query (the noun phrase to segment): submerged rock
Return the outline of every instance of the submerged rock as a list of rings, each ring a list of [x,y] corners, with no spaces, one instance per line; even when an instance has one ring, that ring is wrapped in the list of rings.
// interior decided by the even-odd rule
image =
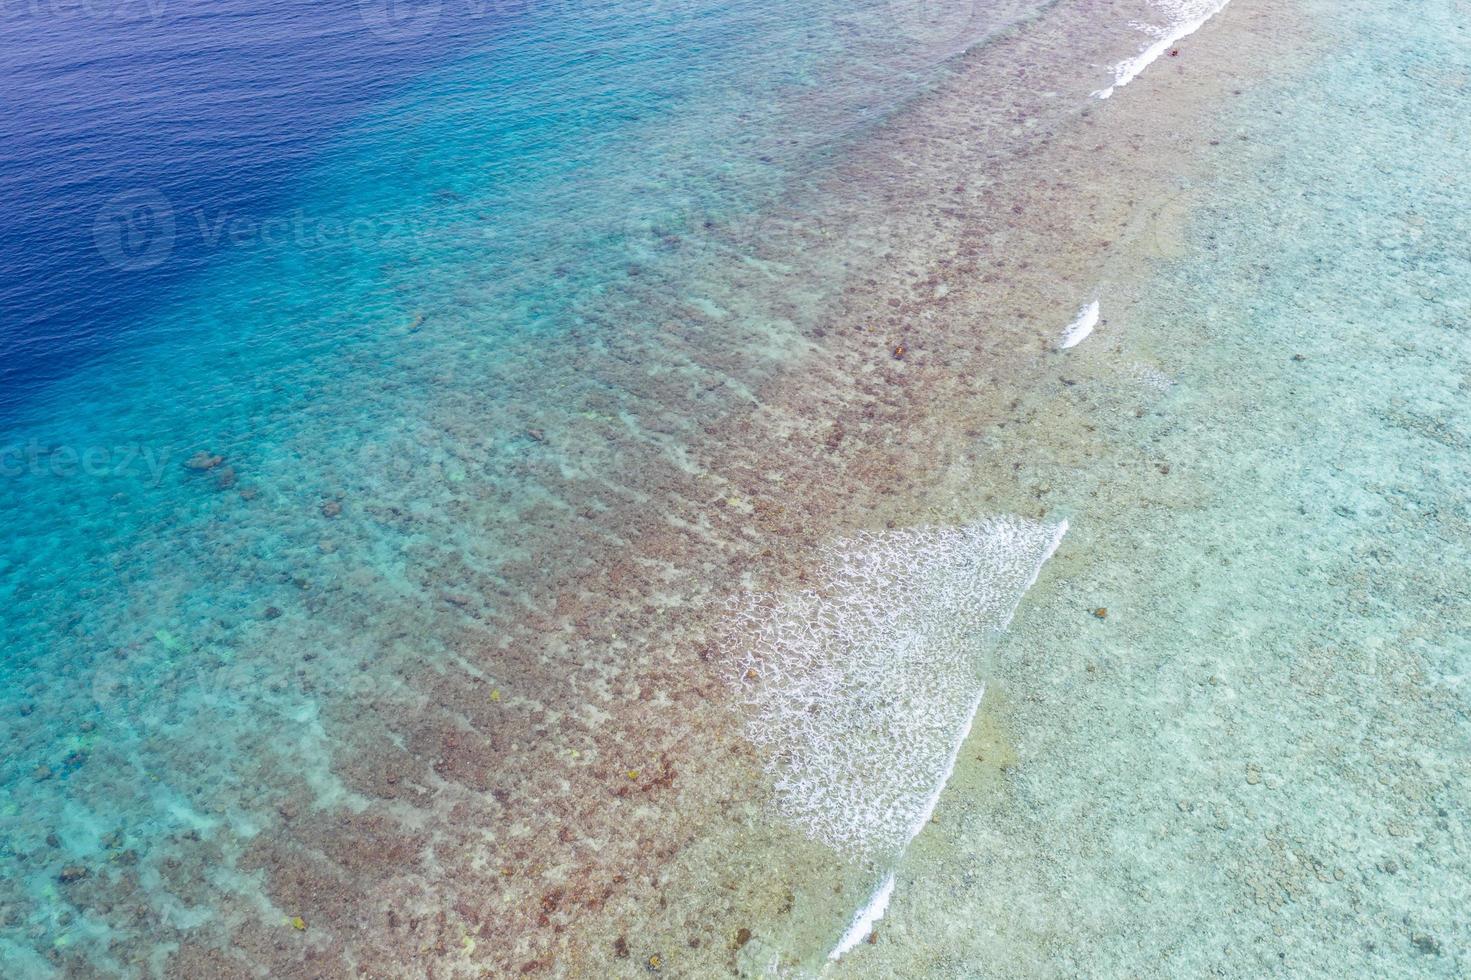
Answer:
[[[211,470],[220,465],[224,462],[224,457],[218,454],[214,454],[201,450],[185,461],[184,466],[191,471],[201,472]]]
[[[1433,936],[1426,934],[1416,934],[1411,938],[1411,942],[1421,954],[1440,956],[1443,952],[1443,948],[1440,942]]]

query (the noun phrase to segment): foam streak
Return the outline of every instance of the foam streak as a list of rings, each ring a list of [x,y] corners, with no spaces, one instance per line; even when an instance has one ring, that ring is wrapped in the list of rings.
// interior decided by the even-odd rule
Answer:
[[[865,905],[855,915],[848,929],[828,956],[829,960],[836,961],[845,953],[854,948],[870,934],[875,923],[881,919],[886,912],[895,884],[894,874],[890,873],[876,890]]]
[[[1181,40],[1195,33],[1211,19],[1225,9],[1230,0],[1204,0],[1203,8],[1197,10],[1194,4],[1185,8],[1189,12],[1164,32],[1163,36],[1135,57],[1119,63],[1114,68],[1115,79],[1112,85],[1091,93],[1095,99],[1109,99],[1117,89],[1128,84],[1140,75],[1144,70]]]
[[[1064,331],[1059,344],[1059,349],[1069,349],[1079,344],[1091,334],[1100,320],[1101,312],[1100,302],[1096,300],[1080,308],[1075,319]]]

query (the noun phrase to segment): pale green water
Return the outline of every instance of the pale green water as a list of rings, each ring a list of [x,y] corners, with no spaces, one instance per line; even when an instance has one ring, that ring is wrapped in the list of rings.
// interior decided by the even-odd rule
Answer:
[[[1072,517],[1072,529],[996,661],[995,696],[982,708],[1006,734],[972,738],[933,826],[913,846],[876,946],[859,948],[838,971],[845,976],[1128,976],[1455,977],[1471,972],[1471,495],[1471,30],[1465,4],[1303,4],[1301,58],[1278,79],[1220,106],[1220,118],[1163,122],[1156,138],[1215,138],[1208,175],[1179,182],[1186,234],[1178,257],[1159,258],[1153,221],[1119,243],[1128,256],[1101,269],[1104,325],[1056,367],[1074,386],[1049,385],[1025,398],[1022,427],[990,437],[987,459],[1026,459],[1017,477],[990,481],[1019,508],[1033,498]],[[1262,13],[1243,0],[1196,43]],[[1119,99],[1158,93],[1147,75]],[[997,753],[1010,759],[1002,773],[976,758]]]

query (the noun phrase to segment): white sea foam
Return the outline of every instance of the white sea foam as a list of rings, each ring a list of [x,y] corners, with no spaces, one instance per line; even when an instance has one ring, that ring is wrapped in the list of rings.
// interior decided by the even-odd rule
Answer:
[[[964,527],[925,527],[865,534],[833,542],[819,555],[812,588],[789,594],[747,594],[736,601],[731,620],[737,655],[735,670],[748,711],[747,734],[765,753],[778,812],[810,837],[868,861],[897,856],[931,817],[984,691],[980,659],[985,640],[1005,629],[1022,597],[1060,541],[1067,527],[1005,516]]]
[[[1135,57],[1119,63],[1114,68],[1114,82],[1109,86],[1091,93],[1098,100],[1110,98],[1116,90],[1128,84],[1140,75],[1149,65],[1162,56],[1181,40],[1197,31],[1227,6],[1230,0],[1152,0],[1155,6],[1166,12],[1169,22],[1164,26],[1140,24],[1134,25],[1156,39]]]
[[[909,839],[911,840],[919,834],[932,817],[950,777],[953,773],[961,747],[971,731],[975,715],[978,710],[984,694],[984,682],[977,694],[964,725],[955,737],[948,760],[943,771],[935,783],[927,800],[910,828]]]
[[[867,902],[855,915],[848,929],[837,944],[829,954],[829,960],[837,960],[845,953],[854,948],[870,934],[875,923],[883,917],[891,898],[895,883],[894,874],[889,873]]]
[[[1098,324],[1101,314],[1100,301],[1095,300],[1080,308],[1074,321],[1064,330],[1059,343],[1059,349],[1069,349],[1080,343],[1090,335]]]

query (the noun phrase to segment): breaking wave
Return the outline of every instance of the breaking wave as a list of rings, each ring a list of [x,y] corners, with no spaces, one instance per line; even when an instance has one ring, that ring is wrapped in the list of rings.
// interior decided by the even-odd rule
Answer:
[[[843,852],[875,860],[898,855],[929,819],[984,690],[981,659],[985,640],[1006,629],[1019,602],[1061,540],[1067,526],[1001,516],[963,527],[925,527],[861,534],[829,543],[818,558],[814,587],[791,593],[750,593],[735,599],[732,618],[736,676],[747,711],[747,735],[764,751],[779,813],[809,836]]]

